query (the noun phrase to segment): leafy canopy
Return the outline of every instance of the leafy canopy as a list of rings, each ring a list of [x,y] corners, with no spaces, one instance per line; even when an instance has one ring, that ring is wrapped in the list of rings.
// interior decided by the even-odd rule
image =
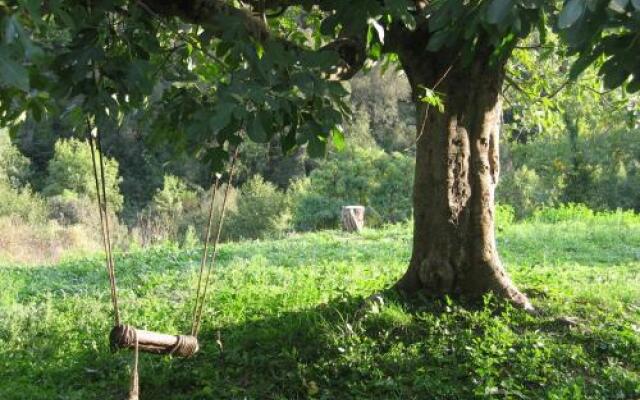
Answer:
[[[14,129],[27,118],[63,117],[80,136],[85,131],[87,118],[103,130],[116,129],[126,114],[139,113],[151,141],[170,141],[174,151],[196,155],[220,168],[230,145],[237,145],[246,137],[257,142],[267,142],[278,133],[285,151],[306,143],[311,154],[322,154],[330,138],[339,146],[344,142],[339,124],[350,113],[344,100],[347,92],[340,82],[374,62],[394,63],[398,60],[397,53],[407,48],[415,49],[422,58],[446,56],[462,65],[473,59],[479,48],[491,47],[495,58],[508,58],[518,41],[535,31],[543,44],[549,31],[557,32],[576,60],[571,67],[571,77],[576,77],[588,66],[598,62],[606,87],[625,86],[629,92],[640,90],[640,0],[569,0],[565,2],[534,0],[444,0],[420,1],[398,0],[291,0],[222,1],[101,0],[89,1],[59,0],[44,2],[22,0],[0,2],[0,123]]]

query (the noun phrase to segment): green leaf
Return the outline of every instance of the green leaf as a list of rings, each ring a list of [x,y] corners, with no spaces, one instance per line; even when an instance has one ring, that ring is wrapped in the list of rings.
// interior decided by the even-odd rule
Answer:
[[[271,134],[266,130],[269,129],[270,131],[270,117],[268,113],[264,111],[259,111],[254,117],[252,121],[248,127],[247,132],[249,136],[254,142],[261,143],[266,143],[269,141]]]
[[[598,6],[599,0],[586,0],[586,3],[587,9],[593,12],[596,12],[598,8]]]
[[[151,69],[148,60],[133,59],[127,68],[126,78],[128,89],[137,89],[143,94],[149,94],[153,89],[153,83],[150,78],[150,73]]]
[[[448,25],[451,21],[451,17],[449,11],[451,7],[449,2],[445,2],[444,5],[435,10],[429,19],[429,31],[434,32],[442,29]]]
[[[209,120],[209,127],[213,132],[217,132],[225,128],[231,121],[232,114],[235,110],[235,104],[231,103],[221,103],[216,107],[212,117]]]
[[[29,92],[29,82],[28,71],[20,64],[10,58],[9,52],[6,46],[0,46],[0,81],[5,85],[15,87],[26,92]]]
[[[382,46],[378,43],[374,43],[369,49],[368,55],[371,59],[375,60],[379,60],[381,58],[382,52]]]
[[[622,66],[617,63],[615,59],[610,59],[604,63],[599,72],[603,77],[604,85],[607,89],[611,89],[616,88],[623,84],[629,76],[629,72],[625,70]]]
[[[284,153],[286,154],[290,152],[296,145],[296,138],[298,126],[297,121],[297,116],[294,111],[292,120],[291,120],[288,132],[281,139],[281,145]]]
[[[41,1],[33,0],[20,0],[20,2],[25,9],[32,15],[33,21],[37,23],[40,22],[41,14],[40,8],[42,7],[42,3]]]
[[[513,0],[493,0],[490,4],[487,11],[487,22],[491,24],[498,24],[502,23],[509,14],[513,8],[514,4]]]
[[[559,20],[558,24],[561,29],[566,29],[572,26],[584,13],[586,4],[584,0],[568,0],[565,4],[559,16]]]
[[[409,11],[413,5],[413,1],[403,0],[385,0],[385,4],[388,9],[394,20],[399,19],[407,28],[411,30],[415,29],[416,25],[416,21],[413,15]]]
[[[321,136],[315,135],[311,135],[308,142],[307,150],[310,156],[314,158],[319,158],[324,156],[326,152],[326,140]]]
[[[343,151],[346,147],[344,134],[340,126],[337,126],[333,128],[332,127],[331,132],[332,140],[335,147],[338,151]]]
[[[430,88],[422,87],[425,92],[424,96],[420,98],[420,101],[435,107],[440,113],[444,112],[444,103],[440,95],[436,92]]]
[[[570,79],[574,80],[588,67],[600,56],[600,52],[595,52],[592,54],[586,53],[580,56],[573,64],[570,69]]]
[[[540,43],[542,44],[546,44],[548,36],[547,33],[547,20],[546,15],[543,10],[539,10],[538,26],[538,30],[540,38]]]

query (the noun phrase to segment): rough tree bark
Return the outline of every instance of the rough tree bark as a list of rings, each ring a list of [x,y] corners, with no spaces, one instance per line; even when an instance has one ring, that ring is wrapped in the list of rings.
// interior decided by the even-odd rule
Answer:
[[[414,232],[412,257],[408,269],[396,286],[404,292],[424,291],[428,294],[437,296],[448,294],[476,298],[488,292],[492,292],[526,309],[532,309],[531,303],[514,285],[501,264],[496,245],[494,231],[494,191],[499,175],[499,121],[501,109],[500,92],[504,75],[504,64],[491,59],[491,48],[479,52],[470,66],[462,66],[458,58],[445,54],[430,54],[428,62],[411,48],[404,48],[400,57],[411,84],[416,102],[418,135],[413,199],[414,209]],[[445,106],[444,113],[419,101],[426,88],[434,88],[443,95]]]

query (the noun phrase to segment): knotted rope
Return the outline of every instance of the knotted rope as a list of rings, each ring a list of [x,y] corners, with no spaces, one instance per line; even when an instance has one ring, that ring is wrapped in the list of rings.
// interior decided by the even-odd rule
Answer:
[[[133,333],[135,344],[134,354],[134,358],[132,370],[132,374],[129,392],[128,400],[139,400],[139,376],[138,369],[139,349],[139,345],[135,329],[133,329]]]

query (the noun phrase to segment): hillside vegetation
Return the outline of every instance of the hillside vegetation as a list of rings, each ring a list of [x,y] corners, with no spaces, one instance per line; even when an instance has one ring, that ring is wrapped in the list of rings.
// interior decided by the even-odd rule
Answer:
[[[482,306],[470,306],[459,300],[431,301],[416,306],[386,290],[406,268],[410,249],[410,228],[405,223],[352,236],[335,231],[299,234],[282,239],[223,244],[201,339],[202,351],[194,358],[185,360],[146,355],[140,356],[142,399],[291,399],[296,398],[339,399],[459,399],[482,398],[536,399],[636,399],[640,394],[640,217],[631,213],[594,214],[583,208],[568,208],[543,210],[524,222],[513,223],[503,215],[498,235],[503,258],[516,282],[531,298],[542,314],[536,318],[487,297]],[[122,399],[127,389],[132,355],[128,352],[109,354],[107,339],[110,323],[107,279],[100,255],[89,258],[66,261],[54,266],[4,265],[0,266],[0,399]],[[189,325],[200,250],[164,246],[117,256],[118,282],[125,321],[136,326],[166,332],[185,332]],[[385,305],[361,308],[364,298],[382,290]]]

